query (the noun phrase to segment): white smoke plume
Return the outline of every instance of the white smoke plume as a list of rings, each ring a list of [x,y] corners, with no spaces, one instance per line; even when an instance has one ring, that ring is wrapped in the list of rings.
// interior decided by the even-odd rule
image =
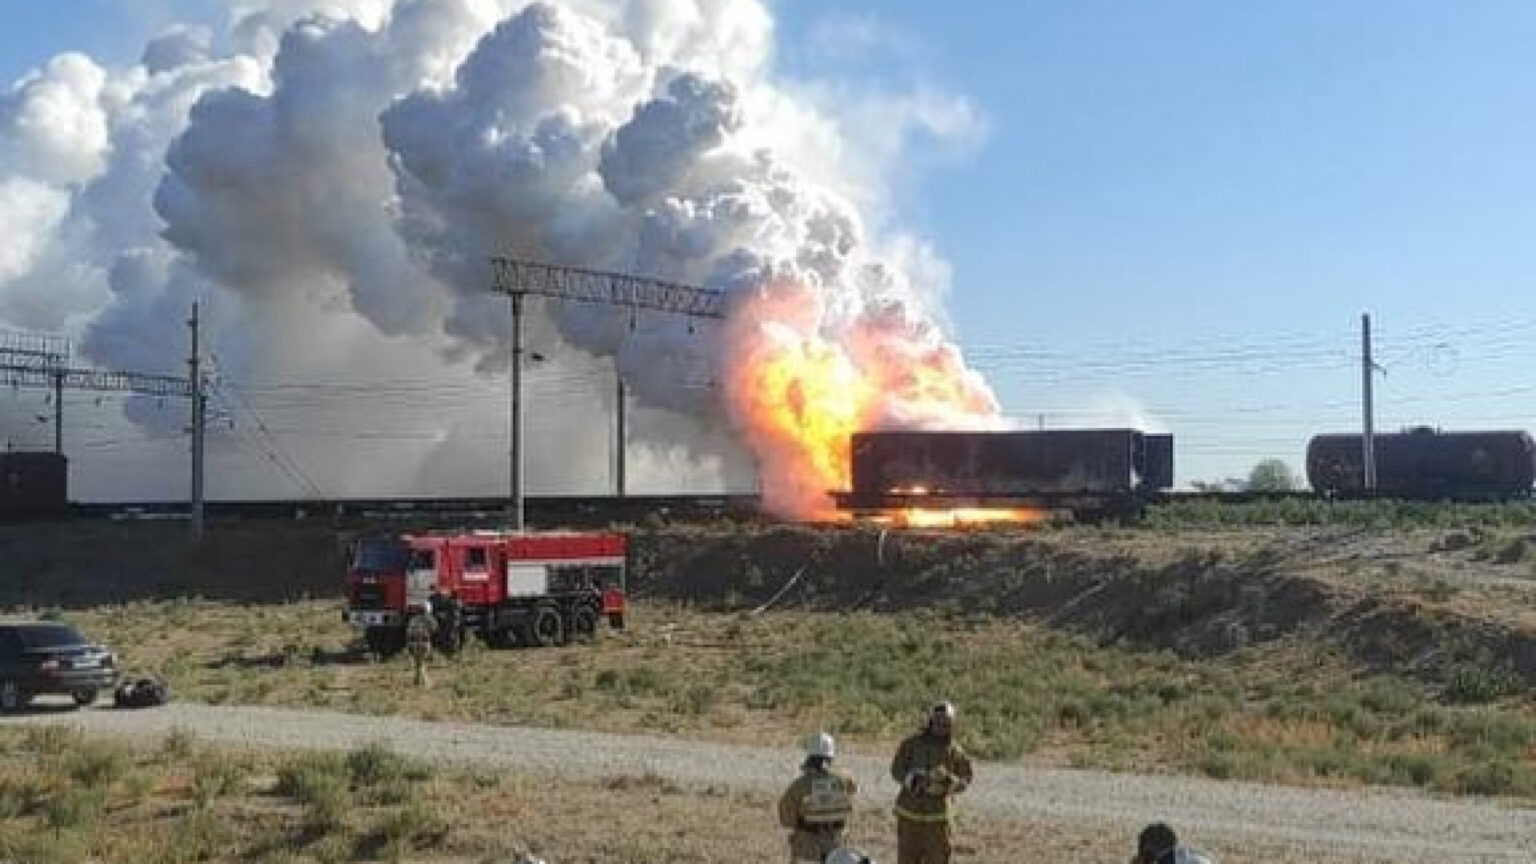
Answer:
[[[846,85],[782,80],[773,73],[773,20],[760,0],[563,0],[270,0],[234,4],[224,33],[181,27],[148,43],[138,64],[112,69],[75,53],[53,58],[0,99],[0,227],[11,239],[0,253],[0,325],[73,332],[90,362],[169,375],[184,368],[186,307],[202,299],[211,350],[235,428],[213,444],[228,466],[243,440],[284,475],[212,474],[213,495],[295,494],[295,485],[334,494],[499,494],[505,457],[507,302],[487,292],[492,253],[637,273],[735,292],[739,314],[728,327],[630,310],[540,303],[531,311],[529,344],[549,360],[530,371],[530,443],[532,492],[601,491],[608,481],[611,442],[612,368],[624,378],[635,405],[636,483],[658,492],[762,470],[765,491],[781,511],[808,513],[820,507],[824,476],[790,478],[804,444],[769,431],[758,412],[802,404],[789,390],[765,393],[748,360],[828,352],[879,395],[849,420],[859,426],[990,425],[997,405],[935,323],[948,270],[922,242],[891,227],[881,169],[895,169],[916,137],[974,140],[981,125],[966,101],[925,87],[851,99]],[[133,421],[165,432],[183,421],[142,399],[129,403]],[[372,445],[389,433],[415,445],[410,458]],[[175,477],[150,494],[177,494]]]

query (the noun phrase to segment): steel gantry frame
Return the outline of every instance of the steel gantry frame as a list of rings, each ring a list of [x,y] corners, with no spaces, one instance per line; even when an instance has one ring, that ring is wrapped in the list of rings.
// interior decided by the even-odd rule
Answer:
[[[71,348],[67,339],[58,335],[0,330],[0,386],[52,389],[54,409],[54,451],[63,454],[63,393],[65,389],[104,392],[138,393],[158,397],[186,398],[192,401],[192,450],[190,515],[193,538],[201,538],[203,531],[203,456],[207,398],[206,385],[199,363],[198,333],[199,323],[198,304],[194,303],[188,324],[192,333],[192,354],[189,360],[189,374],[186,378],[119,370],[70,367]]]
[[[509,296],[511,315],[509,493],[509,518],[513,531],[524,529],[524,492],[522,382],[524,300],[529,294],[557,300],[655,311],[702,319],[725,319],[728,305],[726,292],[633,275],[576,267],[568,267],[503,256],[492,257],[492,291]],[[625,387],[616,370],[616,492],[625,495]]]

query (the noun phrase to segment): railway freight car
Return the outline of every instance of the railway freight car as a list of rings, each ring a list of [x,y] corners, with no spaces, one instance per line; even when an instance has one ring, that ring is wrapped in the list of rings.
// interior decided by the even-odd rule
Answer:
[[[870,516],[910,508],[939,509],[964,508],[1029,508],[1072,511],[1080,520],[1133,514],[1160,491],[1173,484],[1173,436],[1126,429],[1073,430],[978,432],[895,431],[856,433],[851,442],[851,490],[837,495],[839,507],[858,516]]]
[[[63,455],[51,452],[2,452],[0,456],[0,521],[12,521],[55,518],[68,514],[67,487],[67,460]]]
[[[1529,497],[1536,477],[1536,445],[1525,431],[1440,432],[1423,426],[1402,432],[1373,435],[1377,485],[1375,494],[1386,497],[1433,500],[1502,500]],[[1306,462],[1308,481],[1316,492],[1341,497],[1355,497],[1365,495],[1362,436],[1358,434],[1323,434],[1310,439]]]

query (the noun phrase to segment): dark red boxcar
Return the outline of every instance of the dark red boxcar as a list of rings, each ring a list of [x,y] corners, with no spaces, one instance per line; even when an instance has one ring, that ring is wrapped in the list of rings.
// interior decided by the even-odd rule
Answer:
[[[902,431],[857,433],[851,440],[851,492],[838,496],[844,509],[864,511],[926,503],[941,506],[1065,505],[1078,509],[1124,510],[1173,485],[1173,451],[1171,435],[1151,435],[1127,428],[1004,432]]]

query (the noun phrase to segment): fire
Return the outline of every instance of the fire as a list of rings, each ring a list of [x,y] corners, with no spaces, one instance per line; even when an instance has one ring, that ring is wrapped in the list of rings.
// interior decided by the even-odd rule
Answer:
[[[758,459],[765,507],[777,513],[806,520],[842,519],[828,492],[850,485],[850,438],[857,431],[878,428],[995,428],[1001,425],[998,405],[989,387],[934,327],[892,305],[865,312],[841,327],[828,325],[819,295],[803,286],[775,282],[745,298],[732,312],[726,339],[725,394],[731,415]],[[957,511],[963,523],[1020,519],[1013,511]]]
[[[921,528],[954,528],[998,524],[1033,524],[1044,520],[1048,515],[1045,511],[1015,508],[957,508],[947,509],[905,508],[875,520],[895,526]]]

